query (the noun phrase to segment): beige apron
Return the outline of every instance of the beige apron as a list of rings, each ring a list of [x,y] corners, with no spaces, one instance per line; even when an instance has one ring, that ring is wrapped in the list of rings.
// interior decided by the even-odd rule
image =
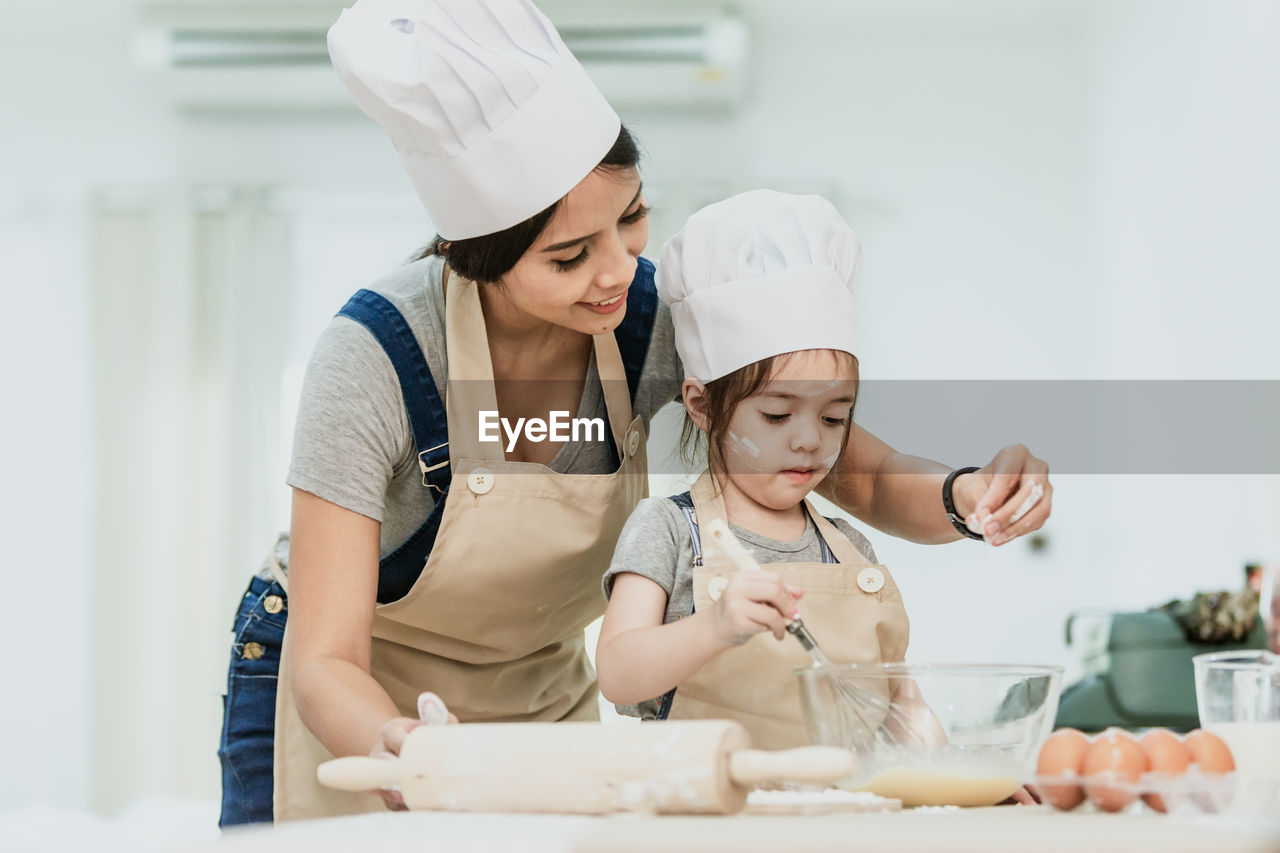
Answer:
[[[902,661],[906,653],[910,627],[898,588],[885,566],[868,563],[851,541],[806,501],[804,506],[839,563],[769,563],[765,568],[779,573],[785,582],[805,590],[798,605],[803,622],[834,662]],[[767,632],[721,654],[677,687],[669,719],[731,718],[748,728],[754,748],[779,749],[807,744],[794,669],[813,664],[797,639],[787,634],[780,642]],[[701,565],[695,565],[693,575],[694,611],[705,611],[715,606],[713,597],[738,571],[726,557],[704,555]],[[690,492],[700,527],[715,518],[727,520],[724,502],[705,472]]]
[[[604,611],[600,582],[626,518],[647,492],[646,438],[641,418],[633,418],[623,363],[613,334],[594,336],[594,348],[613,438],[622,464],[615,473],[599,475],[560,474],[538,463],[505,462],[501,442],[479,442],[479,411],[498,411],[490,356],[476,283],[453,278],[445,309],[449,375],[446,399],[452,478],[437,539],[421,576],[402,600],[376,606],[373,625],[371,673],[405,716],[416,717],[416,698],[423,690],[435,691],[463,722],[588,720],[598,718],[596,678],[585,653],[584,628]],[[383,810],[379,796],[332,791],[316,783],[315,768],[331,756],[298,717],[287,673],[287,631],[276,697],[274,817],[279,820]]]

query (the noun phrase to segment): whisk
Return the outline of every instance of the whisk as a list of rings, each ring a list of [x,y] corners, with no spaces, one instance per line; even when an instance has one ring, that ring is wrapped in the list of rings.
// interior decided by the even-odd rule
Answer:
[[[877,742],[895,746],[923,745],[936,742],[936,724],[931,711],[923,704],[906,711],[900,704],[853,685],[837,674],[824,676],[840,701],[839,709],[852,746],[861,750]],[[831,666],[833,662],[823,651],[799,618],[787,622],[786,630],[798,640],[814,662],[815,667]]]
[[[851,684],[835,673],[824,676],[839,700],[839,707],[850,746],[862,751],[878,743],[897,747],[938,743],[939,734],[945,739],[933,713],[923,702],[914,703],[912,708],[905,709],[899,704]],[[721,519],[714,519],[706,525],[705,535],[741,570],[760,570],[760,566],[743,547]],[[786,630],[799,641],[817,667],[831,666],[833,662],[820,647],[801,619],[797,618],[787,622]]]

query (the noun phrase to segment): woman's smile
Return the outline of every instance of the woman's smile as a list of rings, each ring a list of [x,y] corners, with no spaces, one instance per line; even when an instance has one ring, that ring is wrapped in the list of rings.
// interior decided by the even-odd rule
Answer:
[[[604,301],[594,302],[580,302],[578,304],[593,312],[600,314],[610,314],[617,310],[625,304],[625,298],[630,288]]]

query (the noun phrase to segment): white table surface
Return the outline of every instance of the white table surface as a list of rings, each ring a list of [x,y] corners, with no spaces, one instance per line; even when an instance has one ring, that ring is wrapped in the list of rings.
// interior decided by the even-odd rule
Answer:
[[[985,809],[937,810],[797,816],[649,817],[625,815],[603,818],[576,816],[438,813],[428,812],[375,814],[280,825],[270,829],[225,834],[219,843],[198,849],[203,853],[327,853],[331,851],[369,850],[384,853],[435,851],[572,851],[576,853],[669,853],[673,851],[722,851],[774,853],[817,851],[939,851],[943,853],[1112,853],[1280,853],[1280,817],[1265,819],[1055,812],[1047,806],[1009,806]]]
[[[178,851],[196,853],[330,853],[354,851],[433,853],[440,851],[518,851],[532,853],[665,853],[672,851],[722,851],[774,853],[817,851],[938,851],[942,853],[1200,853],[1280,853],[1280,816],[1256,818],[1138,814],[1058,813],[1047,807],[1009,806],[996,808],[783,816],[685,817],[529,815],[426,812],[383,813],[282,824],[217,834],[215,805],[160,799],[109,819],[61,809],[38,807],[0,814],[0,851],[127,853]]]

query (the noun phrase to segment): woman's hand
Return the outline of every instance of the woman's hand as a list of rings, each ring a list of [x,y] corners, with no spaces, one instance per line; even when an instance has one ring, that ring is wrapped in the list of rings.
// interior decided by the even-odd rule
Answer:
[[[739,571],[724,589],[713,610],[716,634],[725,646],[739,646],[758,633],[770,630],[779,641],[785,636],[787,623],[796,615],[796,602],[804,594],[801,589],[785,584],[775,571]]]
[[[386,759],[394,759],[398,756],[409,733],[418,726],[427,725],[424,721],[406,717],[397,717],[389,720],[382,727],[379,740],[370,752],[371,757]],[[398,811],[408,810],[400,791],[395,789],[379,789],[377,792],[389,810]],[[454,715],[449,714],[449,724],[457,724],[458,720]]]
[[[957,510],[970,524],[971,529],[979,529],[990,543],[998,546],[1040,528],[1050,514],[1053,488],[1048,479],[1049,465],[1036,457],[1023,445],[1011,445],[1000,450],[992,461],[978,471],[957,477],[953,484],[952,494]]]

